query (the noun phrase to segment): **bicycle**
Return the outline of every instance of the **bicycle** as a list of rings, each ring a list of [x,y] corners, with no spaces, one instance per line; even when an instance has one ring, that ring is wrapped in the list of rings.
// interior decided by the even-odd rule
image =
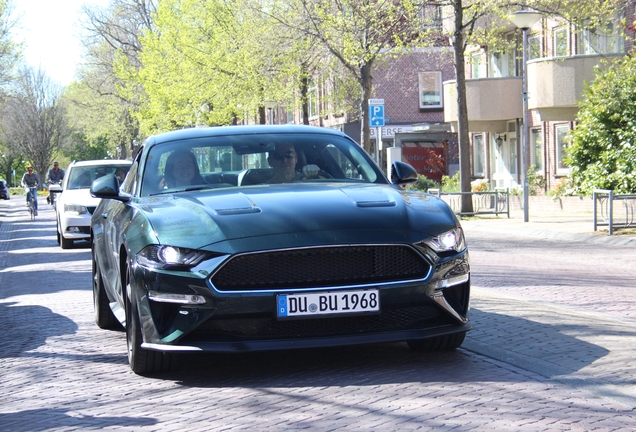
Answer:
[[[60,193],[61,193],[62,189],[61,185],[61,181],[57,182],[50,182],[48,183],[49,189],[49,196],[48,200],[51,206],[55,207],[56,195]]]
[[[27,201],[28,209],[30,216],[31,220],[33,220],[37,214],[37,210],[35,201],[37,198],[37,187],[35,186],[28,186],[27,197]]]

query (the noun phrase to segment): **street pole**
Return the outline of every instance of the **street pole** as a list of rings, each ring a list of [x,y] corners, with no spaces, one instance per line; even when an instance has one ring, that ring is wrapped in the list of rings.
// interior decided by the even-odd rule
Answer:
[[[527,147],[528,149],[527,138],[527,128],[528,124],[527,119],[528,103],[527,80],[527,55],[528,33],[529,29],[541,18],[541,14],[537,12],[529,10],[521,10],[514,13],[510,16],[510,20],[523,32],[523,48],[522,71],[522,97],[523,101],[522,124],[521,136],[522,140],[522,146],[521,165],[523,188],[523,203],[524,223],[529,221],[528,183],[526,165]]]
[[[527,81],[527,41],[529,28],[523,28],[523,75],[522,79],[523,105],[522,137],[522,152],[521,163],[523,187],[523,206],[524,222],[529,222],[529,210],[528,205],[529,201],[528,196],[528,184],[526,163],[527,147],[527,118],[528,104]]]

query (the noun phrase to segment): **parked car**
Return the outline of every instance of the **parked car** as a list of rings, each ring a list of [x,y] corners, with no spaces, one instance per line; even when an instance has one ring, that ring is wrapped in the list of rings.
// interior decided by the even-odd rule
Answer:
[[[71,163],[66,170],[61,192],[55,201],[57,225],[57,239],[62,249],[72,248],[75,240],[90,240],[90,224],[91,216],[100,200],[90,195],[90,188],[92,181],[105,175],[114,173],[118,170],[128,171],[133,161],[129,160],[91,160],[87,161],[80,161]]]
[[[129,362],[134,373],[145,374],[171,370],[177,365],[179,352],[208,351],[225,352],[335,346],[398,341],[406,341],[413,350],[450,350],[459,347],[471,325],[469,318],[470,269],[468,252],[459,221],[446,203],[432,195],[401,188],[418,177],[411,165],[394,162],[390,181],[359,145],[343,133],[319,127],[258,125],[186,129],[147,138],[120,189],[114,176],[105,176],[92,183],[91,194],[102,199],[91,221],[93,287],[96,324],[103,329],[126,328]],[[276,183],[281,164],[294,163],[294,179]],[[174,179],[188,177],[188,185],[177,185]],[[187,175],[173,173],[181,168]]]
[[[10,200],[10,190],[8,185],[4,179],[0,179],[0,199],[9,200]]]

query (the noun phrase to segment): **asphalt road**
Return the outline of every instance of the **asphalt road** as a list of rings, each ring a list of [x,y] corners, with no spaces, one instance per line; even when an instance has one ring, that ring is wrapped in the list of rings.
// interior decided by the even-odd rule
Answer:
[[[540,236],[522,229],[497,230],[496,221],[464,224],[471,250],[473,286],[472,309],[473,328],[461,349],[451,353],[420,354],[410,352],[405,344],[388,344],[346,348],[229,355],[193,355],[183,359],[181,370],[158,378],[143,378],[132,373],[128,367],[124,332],[98,330],[93,321],[89,244],[85,243],[64,251],[56,243],[53,210],[40,200],[40,217],[30,222],[22,201],[17,198],[0,204],[0,431],[105,430],[393,430],[636,430],[636,275],[633,244],[594,242],[574,237]]]

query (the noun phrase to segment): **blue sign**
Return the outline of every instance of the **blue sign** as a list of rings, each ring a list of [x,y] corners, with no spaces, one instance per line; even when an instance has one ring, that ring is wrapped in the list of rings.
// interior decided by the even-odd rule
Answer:
[[[384,105],[369,105],[369,112],[370,126],[375,127],[381,127],[385,126],[384,111]]]

